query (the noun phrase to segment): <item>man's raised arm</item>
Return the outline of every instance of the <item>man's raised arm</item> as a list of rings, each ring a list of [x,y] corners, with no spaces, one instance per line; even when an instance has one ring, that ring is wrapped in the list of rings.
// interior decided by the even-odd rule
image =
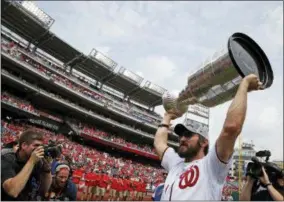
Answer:
[[[221,133],[217,140],[216,144],[217,154],[219,159],[223,162],[227,162],[232,154],[234,150],[234,145],[236,140],[238,136],[241,132],[246,115],[247,105],[247,95],[249,91],[253,90],[257,90],[261,89],[261,84],[258,79],[255,75],[252,74],[247,76],[242,80],[235,96],[228,110],[225,122]]]
[[[161,161],[163,156],[163,155],[168,146],[167,144],[168,138],[168,127],[159,127],[155,135],[154,141],[154,145],[156,152],[160,159]],[[165,113],[161,124],[164,124],[166,126],[170,126],[171,119],[173,119],[170,117],[172,116],[167,113]]]

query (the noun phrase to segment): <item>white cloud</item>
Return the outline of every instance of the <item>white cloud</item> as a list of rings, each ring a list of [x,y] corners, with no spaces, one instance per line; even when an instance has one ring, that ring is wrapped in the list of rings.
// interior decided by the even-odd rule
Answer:
[[[96,51],[97,50],[104,54],[104,55],[108,55],[109,51],[111,50],[110,47],[104,46],[100,47],[96,47]]]
[[[123,19],[132,26],[139,28],[146,24],[147,23],[147,19],[140,16],[136,11],[129,9],[126,8],[128,7],[124,7],[123,12],[122,10],[123,14]]]
[[[260,92],[249,94],[247,118],[243,129],[242,140],[253,140],[258,148],[263,147],[271,150],[274,158],[283,159],[283,63],[283,2],[184,2],[119,2],[115,1],[111,2],[42,2],[38,2],[39,6],[57,20],[51,30],[81,51],[87,53],[93,48],[98,47],[121,65],[142,76],[147,80],[173,91],[179,92],[185,85],[188,74],[227,42],[228,37],[235,32],[242,32],[247,34],[255,40],[263,49],[268,56],[274,72],[274,82],[271,88]],[[221,130],[230,102],[211,109],[210,130],[210,143],[215,141]],[[161,105],[155,109],[160,113],[165,113]],[[181,118],[174,122],[182,122]]]
[[[281,115],[278,109],[274,106],[270,106],[268,107],[264,107],[257,120],[256,121],[257,123],[263,127],[267,127],[265,128],[270,129],[272,124],[280,125],[281,123]]]
[[[142,71],[143,71],[144,77],[148,80],[153,81],[155,84],[165,86],[166,81],[167,82],[171,82],[173,76],[177,70],[176,66],[168,57],[164,56],[147,56],[149,57],[137,59],[135,66]]]

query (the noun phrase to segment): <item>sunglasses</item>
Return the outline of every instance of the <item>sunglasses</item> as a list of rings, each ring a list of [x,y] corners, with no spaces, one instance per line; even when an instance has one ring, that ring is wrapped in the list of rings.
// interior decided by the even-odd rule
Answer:
[[[185,131],[178,137],[181,138],[182,137],[191,138],[195,133],[189,131]]]

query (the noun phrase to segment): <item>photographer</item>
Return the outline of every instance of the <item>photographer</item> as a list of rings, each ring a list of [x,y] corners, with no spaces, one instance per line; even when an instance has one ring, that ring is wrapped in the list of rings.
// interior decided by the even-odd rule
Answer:
[[[43,134],[39,132],[32,130],[25,130],[21,135],[19,139],[19,149],[15,153],[13,152],[8,153],[1,156],[1,192],[2,190],[1,200],[8,201],[23,200],[21,201],[32,200],[40,200],[44,193],[49,189],[52,179],[49,162],[44,158],[43,139]]]
[[[253,187],[256,182],[254,178],[249,175],[247,177],[247,181],[244,186],[241,193],[240,198],[241,201],[283,201],[284,189],[284,180],[283,171],[282,173],[277,175],[277,179],[275,183],[271,183],[267,174],[264,168],[262,166],[262,172],[263,174],[259,179],[262,185],[265,189],[256,192],[252,194]]]
[[[49,190],[45,195],[45,200],[52,201],[76,201],[77,193],[77,189],[74,183],[69,179],[71,175],[70,174],[71,169],[70,168],[67,164],[64,163],[60,163],[56,166],[55,170],[55,174],[53,178],[51,186]]]

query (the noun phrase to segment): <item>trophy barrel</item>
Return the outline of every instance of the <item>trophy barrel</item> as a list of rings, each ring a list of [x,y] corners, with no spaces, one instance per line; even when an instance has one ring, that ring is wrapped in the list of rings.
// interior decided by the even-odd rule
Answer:
[[[196,97],[199,103],[207,107],[213,107],[232,99],[235,95],[238,87],[243,77],[252,73],[257,75],[262,83],[264,88],[267,88],[271,86],[273,82],[273,72],[268,59],[264,52],[253,39],[242,33],[234,33],[229,39],[226,48],[215,53],[211,58],[204,62],[200,68],[194,73],[188,77],[188,85],[179,95],[179,100],[184,100],[192,97]]]

